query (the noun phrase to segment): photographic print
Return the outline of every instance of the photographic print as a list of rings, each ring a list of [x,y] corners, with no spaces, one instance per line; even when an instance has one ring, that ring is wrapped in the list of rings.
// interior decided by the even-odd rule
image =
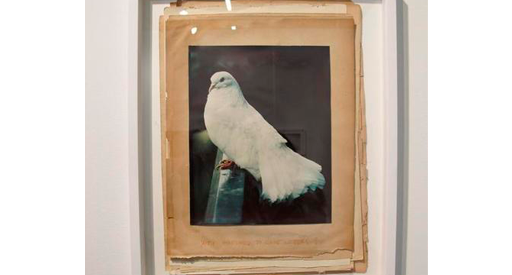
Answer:
[[[331,223],[331,109],[330,54],[328,46],[189,46],[189,90],[190,224],[195,225],[254,225]]]

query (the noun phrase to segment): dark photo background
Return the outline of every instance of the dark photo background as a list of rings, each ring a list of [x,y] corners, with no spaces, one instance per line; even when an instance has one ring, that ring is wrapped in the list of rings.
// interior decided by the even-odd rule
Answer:
[[[210,78],[215,72],[226,71],[232,74],[240,85],[246,99],[278,132],[288,140],[288,146],[300,154],[322,165],[322,173],[326,179],[326,185],[323,190],[307,193],[297,199],[272,204],[260,198],[261,183],[257,182],[248,172],[245,183],[243,199],[242,220],[239,224],[288,224],[331,223],[331,116],[330,93],[330,64],[329,47],[319,46],[190,46],[189,51],[189,103],[190,131],[191,225],[203,225],[213,170],[216,165],[215,160],[217,149],[208,139],[204,122],[203,114],[210,84]]]

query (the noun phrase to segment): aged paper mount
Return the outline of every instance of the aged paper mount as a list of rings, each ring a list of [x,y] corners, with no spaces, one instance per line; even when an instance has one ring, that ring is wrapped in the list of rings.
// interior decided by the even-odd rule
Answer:
[[[163,156],[164,164],[164,194],[167,204],[165,211],[168,222],[166,226],[167,252],[169,258],[196,258],[217,256],[219,251],[225,257],[215,261],[197,261],[193,264],[176,262],[172,265],[182,271],[194,272],[208,270],[238,270],[266,272],[264,267],[273,266],[284,272],[295,272],[286,260],[261,261],[233,261],[242,257],[264,258],[269,257],[286,259],[290,257],[304,259],[304,263],[295,267],[309,268],[314,272],[334,270],[343,271],[364,271],[367,263],[366,245],[367,241],[366,166],[366,126],[364,122],[364,97],[360,40],[360,10],[358,6],[345,2],[340,9],[347,13],[330,18],[324,14],[322,19],[315,22],[327,20],[340,20],[339,26],[352,25],[352,41],[353,49],[350,55],[355,57],[353,68],[355,81],[351,90],[356,91],[353,95],[355,105],[350,113],[354,114],[355,127],[353,131],[356,145],[352,152],[355,167],[351,168],[352,187],[354,197],[348,201],[350,214],[333,213],[333,218],[337,214],[349,216],[351,221],[341,232],[351,232],[345,239],[341,238],[333,247],[321,247],[327,242],[317,237],[303,237],[305,232],[318,232],[317,225],[297,226],[297,231],[291,231],[292,235],[299,236],[286,239],[279,237],[274,239],[265,237],[256,240],[253,232],[246,238],[247,232],[240,233],[235,231],[237,238],[218,241],[217,238],[209,238],[204,236],[216,236],[218,232],[211,233],[207,230],[191,238],[191,242],[175,243],[176,236],[180,231],[188,233],[186,212],[187,200],[180,201],[188,196],[179,196],[188,190],[172,188],[171,180],[176,180],[176,173],[181,180],[188,176],[184,174],[180,176],[176,169],[186,167],[186,160],[177,165],[171,161],[187,154],[178,150],[171,150],[173,141],[178,143],[173,148],[183,148],[180,143],[185,142],[188,128],[179,126],[185,124],[186,119],[172,117],[167,110],[179,110],[185,106],[186,94],[169,97],[170,91],[186,91],[185,83],[174,81],[178,75],[186,75],[186,70],[174,72],[177,65],[186,65],[185,61],[179,59],[185,55],[174,52],[178,47],[171,46],[176,42],[182,43],[183,37],[177,39],[170,33],[181,28],[188,28],[192,19],[196,26],[198,21],[210,22],[214,21],[218,24],[223,24],[221,16],[210,15],[206,19],[203,15],[185,20],[179,17],[174,19],[172,15],[177,9],[168,8],[160,23],[161,40],[162,96],[162,119],[166,128],[162,133],[163,147],[168,149]],[[274,45],[280,43],[267,38],[260,37],[253,40],[238,42],[241,45]],[[286,15],[275,12],[277,17],[266,15],[266,23],[284,26],[282,18]],[[307,18],[313,23],[315,15],[290,16],[290,28]],[[238,18],[238,25],[248,24],[253,25],[258,20],[258,16],[253,15],[254,19]],[[240,253],[244,247],[261,246],[260,251],[253,254]],[[305,259],[326,260],[324,267],[307,263]],[[255,234],[263,236],[279,228],[266,227]],[[295,45],[309,44],[302,41],[293,41],[293,32],[291,32],[288,43]],[[205,3],[186,2],[184,7],[189,6],[199,9]],[[202,42],[208,45],[218,44],[215,39],[211,40],[204,36]],[[277,247],[281,249],[278,253],[267,253]],[[182,217],[176,218],[176,212],[185,213]],[[302,9],[308,3],[304,1],[300,1]],[[176,230],[177,220],[183,228]],[[230,15],[228,24],[236,20]],[[219,3],[207,3],[218,8]],[[302,250],[297,251],[297,246],[303,246]],[[187,253],[193,246],[198,248]],[[306,230],[300,227],[314,227]],[[310,44],[319,43],[317,39]],[[325,266],[336,266],[333,269]],[[230,44],[238,43],[231,40]],[[290,234],[288,229],[284,234]],[[329,256],[335,256],[333,261]],[[261,1],[263,6],[266,1]]]

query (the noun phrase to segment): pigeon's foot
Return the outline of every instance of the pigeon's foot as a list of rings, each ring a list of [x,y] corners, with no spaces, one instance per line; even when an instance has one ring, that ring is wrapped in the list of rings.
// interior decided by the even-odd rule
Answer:
[[[230,160],[223,160],[217,165],[216,169],[224,170],[225,169],[231,169],[236,167],[236,163]]]

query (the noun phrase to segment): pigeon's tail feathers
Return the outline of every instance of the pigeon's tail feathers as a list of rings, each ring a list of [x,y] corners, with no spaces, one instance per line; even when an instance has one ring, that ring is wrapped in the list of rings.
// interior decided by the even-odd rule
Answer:
[[[321,173],[322,167],[318,164],[300,155],[293,151],[285,145],[281,144],[279,146],[260,151],[259,156],[259,163],[262,185],[262,197],[274,202],[284,200],[289,198],[294,199],[309,191],[313,191],[319,188],[323,188],[325,184],[325,178]]]

